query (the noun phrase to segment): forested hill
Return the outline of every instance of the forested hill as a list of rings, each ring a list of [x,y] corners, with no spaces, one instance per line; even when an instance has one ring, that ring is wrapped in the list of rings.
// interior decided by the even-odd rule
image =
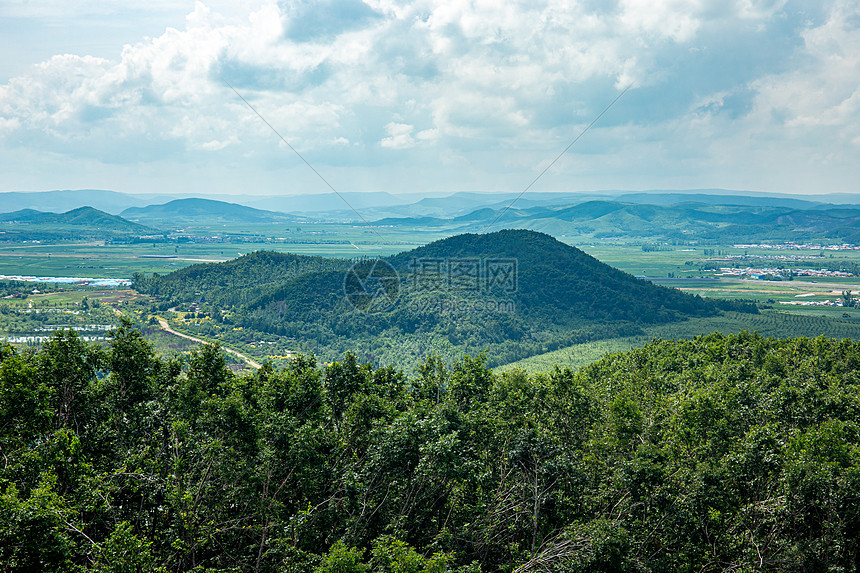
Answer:
[[[219,350],[206,346],[183,360],[158,358],[139,333],[124,324],[107,347],[86,344],[72,331],[58,333],[36,353],[0,347],[0,560],[6,571],[159,571],[211,573],[388,573],[758,571],[856,571],[860,562],[860,427],[857,416],[860,391],[860,345],[845,339],[767,339],[745,333],[726,337],[717,334],[679,342],[656,341],[631,353],[612,355],[575,373],[559,370],[530,377],[520,371],[497,376],[476,359],[464,358],[447,365],[429,358],[412,378],[391,367],[371,368],[350,355],[325,366],[303,356],[278,372],[269,367],[239,378],[229,371]]]
[[[133,222],[88,206],[61,213],[44,212],[26,209],[0,215],[0,228],[3,232],[0,236],[1,242],[42,241],[77,241],[84,240],[127,241],[142,235],[161,234],[158,229]]]
[[[85,206],[60,214],[49,214],[35,221],[42,224],[85,226],[91,229],[99,229],[141,234],[159,232],[154,228],[127,220],[119,216],[109,214],[89,206]]]
[[[625,320],[648,323],[672,321],[687,316],[715,313],[715,302],[684,293],[679,290],[655,285],[605,264],[575,247],[563,243],[547,234],[526,230],[506,230],[488,234],[460,234],[395,256],[388,260],[404,276],[409,277],[415,260],[461,261],[476,260],[480,263],[499,259],[516,260],[516,288],[510,295],[521,303],[521,312],[564,320],[569,318],[584,317],[599,320]]]
[[[263,295],[302,275],[317,271],[333,271],[344,272],[353,264],[348,260],[263,251],[258,251],[221,263],[206,263],[189,266],[166,275],[153,275],[146,277],[140,273],[133,276],[135,289],[178,302],[190,302],[199,300],[201,296],[222,307],[228,307],[254,301]]]
[[[245,332],[267,333],[296,339],[297,350],[314,353],[329,361],[351,349],[376,362],[397,361],[408,366],[431,352],[450,357],[487,351],[490,365],[501,364],[571,344],[603,337],[639,333],[641,324],[682,320],[689,316],[716,314],[720,303],[657,286],[613,268],[549,236],[531,231],[503,231],[486,235],[457,235],[387,259],[354,261],[260,252],[220,264],[195,265],[165,276],[135,277],[134,285],[138,290],[163,298],[162,307],[205,299],[212,321],[203,325],[198,333],[217,336],[240,325]],[[358,308],[349,288],[367,288],[368,298],[387,288],[392,293],[391,300],[372,309]],[[375,283],[372,273],[391,264],[398,274]]]

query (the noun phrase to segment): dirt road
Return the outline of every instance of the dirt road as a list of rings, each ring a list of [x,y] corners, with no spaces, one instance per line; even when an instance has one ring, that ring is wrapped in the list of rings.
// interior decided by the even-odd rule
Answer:
[[[172,329],[165,319],[158,318],[159,326],[165,331],[176,336],[180,337],[199,343],[208,344],[208,341],[178,332]],[[222,346],[221,348],[225,351],[241,359],[247,364],[255,369],[259,369],[261,365],[245,355],[235,350]]]

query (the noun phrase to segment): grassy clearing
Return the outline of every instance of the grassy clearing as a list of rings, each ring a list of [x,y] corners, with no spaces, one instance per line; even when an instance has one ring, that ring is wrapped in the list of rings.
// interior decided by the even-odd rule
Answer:
[[[572,346],[498,367],[496,371],[502,372],[514,369],[522,369],[528,372],[547,371],[555,365],[575,369],[599,359],[609,353],[620,352],[643,346],[653,339],[679,339],[692,337],[713,332],[720,332],[724,334],[736,333],[743,330],[756,331],[765,336],[780,338],[800,336],[813,337],[823,335],[836,338],[860,339],[860,311],[852,311],[850,319],[839,316],[824,316],[803,312],[790,313],[770,310],[757,315],[749,315],[737,313],[726,313],[720,316],[689,320],[677,323],[654,326],[646,329],[646,335],[600,340]]]

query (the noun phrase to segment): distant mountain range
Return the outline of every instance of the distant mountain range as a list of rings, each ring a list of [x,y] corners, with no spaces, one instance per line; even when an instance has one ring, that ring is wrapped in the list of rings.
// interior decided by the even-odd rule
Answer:
[[[107,239],[155,234],[161,233],[157,229],[127,220],[121,217],[109,214],[86,205],[63,213],[50,213],[29,209],[24,209],[10,213],[0,214],[0,228],[3,232],[2,241],[38,240]]]
[[[12,212],[29,209],[43,211],[64,212],[81,207],[90,206],[101,211],[112,214],[118,214],[123,210],[133,206],[144,206],[160,201],[165,201],[176,198],[157,194],[145,195],[136,195],[107,190],[80,189],[82,190],[61,190],[37,192],[6,192],[0,193],[0,210],[7,212]]]
[[[339,195],[332,193],[310,194],[249,198],[235,198],[230,199],[254,208],[291,213],[321,213],[346,210],[350,212],[346,204],[347,201],[353,208],[359,210],[370,208],[400,206],[412,203],[415,199],[408,195],[395,195],[385,192],[344,192]]]
[[[746,194],[716,189],[707,190],[630,192],[624,191],[608,191],[588,193],[546,192],[530,192],[522,195],[515,193],[499,193],[495,194],[463,192],[454,193],[443,197],[427,197],[406,204],[367,206],[358,210],[365,219],[382,222],[389,219],[430,218],[449,220],[465,217],[481,219],[473,213],[482,210],[493,214],[509,208],[519,211],[542,208],[568,207],[592,201],[604,201],[628,204],[646,204],[664,206],[695,203],[704,205],[784,208],[813,210],[832,207],[836,204],[843,205],[860,203],[860,195],[829,196],[829,201],[770,194]],[[311,214],[322,218],[361,220],[341,203],[342,207]]]
[[[304,219],[282,213],[257,209],[234,203],[198,198],[187,198],[174,200],[163,204],[129,208],[121,213],[122,217],[134,221],[164,228],[193,223],[255,223],[296,222]]]
[[[80,189],[31,192],[0,192],[0,207],[5,213],[29,209],[44,211],[65,211],[84,206],[90,206],[112,214],[119,214],[128,209],[163,204],[179,199],[207,199],[220,202],[233,203],[260,210],[284,213],[327,212],[345,210],[351,213],[344,200],[357,209],[406,205],[415,202],[417,198],[411,195],[395,195],[384,192],[345,192],[340,194],[330,193],[267,196],[246,194],[224,195],[215,194],[199,195],[130,194],[107,190]]]
[[[860,206],[841,207],[798,200],[779,200],[765,197],[765,202],[774,205],[735,204],[740,198],[727,196],[722,204],[715,196],[707,196],[708,202],[688,202],[665,205],[603,200],[592,200],[571,205],[522,208],[482,208],[465,215],[447,218],[421,216],[383,219],[373,222],[379,226],[425,227],[443,229],[454,233],[479,232],[494,228],[520,228],[536,230],[558,236],[575,236],[584,239],[614,239],[629,238],[641,240],[730,242],[828,240],[855,243],[860,241]]]
[[[755,193],[744,194],[716,189],[640,192],[608,191],[596,194],[535,192],[522,195],[513,193],[491,194],[461,192],[441,197],[419,198],[382,192],[306,195],[271,197],[245,196],[230,202],[209,198],[179,198],[156,204],[146,204],[144,197],[94,190],[0,194],[1,205],[31,205],[12,210],[17,221],[37,222],[36,212],[86,199],[97,200],[114,208],[124,201],[139,203],[125,208],[119,213],[125,219],[156,228],[171,229],[181,226],[228,224],[303,223],[311,220],[350,223],[368,220],[377,226],[426,228],[454,234],[509,228],[519,228],[591,240],[622,238],[653,241],[751,242],[756,241],[815,240],[860,242],[860,204],[860,195],[826,196],[845,203],[837,204],[792,196]],[[345,199],[356,211],[346,208]]]
[[[0,192],[0,209],[7,212],[29,209],[44,211],[65,211],[87,205],[112,214],[119,214],[130,208],[162,204],[178,199],[198,198],[237,204],[266,211],[320,215],[324,214],[336,218],[358,218],[346,203],[368,218],[431,216],[445,218],[457,217],[482,208],[501,209],[519,197],[512,207],[526,209],[538,206],[571,205],[591,200],[610,200],[632,203],[666,205],[688,202],[709,204],[784,207],[799,209],[812,209],[822,205],[860,205],[860,194],[837,194],[796,196],[792,195],[716,189],[630,191],[614,190],[583,192],[555,192],[499,193],[458,192],[426,195],[379,192],[352,192],[264,196],[251,194],[204,194],[200,195],[130,194],[107,190],[82,189],[35,192]]]

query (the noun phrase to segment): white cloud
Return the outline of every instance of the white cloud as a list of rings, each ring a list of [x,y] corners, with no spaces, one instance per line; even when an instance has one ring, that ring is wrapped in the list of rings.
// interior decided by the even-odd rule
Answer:
[[[859,138],[860,41],[856,31],[857,3],[837,3],[826,20],[802,29],[806,14],[783,0],[621,0],[615,5],[573,0],[495,2],[490,0],[323,2],[317,6],[302,1],[246,0],[236,3],[214,0],[196,3],[182,25],[123,47],[113,59],[68,54],[56,55],[0,86],[0,151],[12,149],[54,153],[73,162],[83,157],[112,164],[209,159],[220,166],[226,157],[252,159],[256,168],[277,169],[285,162],[274,135],[221,80],[228,80],[290,143],[324,165],[379,164],[395,149],[413,149],[409,157],[458,165],[470,160],[475,181],[552,157],[628,83],[636,86],[575,150],[592,154],[588,169],[616,175],[624,162],[608,151],[614,144],[599,135],[613,133],[616,148],[628,146],[644,156],[641,167],[671,164],[671,153],[682,159],[693,153],[695,136],[712,141],[697,147],[718,149],[727,162],[738,141],[776,140],[794,132],[793,144],[813,133],[816,143],[832,138],[855,145]],[[63,13],[58,3],[32,0],[31,18]],[[89,0],[85,9],[96,13],[110,11],[113,2]],[[560,180],[583,166],[573,161],[556,166]],[[162,0],[156,10],[175,11],[188,3]],[[704,155],[684,165],[708,169]],[[774,40],[790,49],[771,49]],[[488,155],[511,153],[502,159]]]
[[[853,2],[840,2],[822,25],[803,31],[804,48],[798,66],[789,72],[769,75],[754,82],[753,87],[757,92],[755,117],[761,122],[783,128],[799,137],[823,137],[831,140],[836,135],[842,144],[851,144],[855,149],[849,153],[856,154],[857,141],[860,136],[860,6]]]
[[[434,128],[430,129],[423,130],[417,133],[416,136],[417,139],[423,141],[431,141],[436,140],[439,136],[439,130]]]
[[[389,136],[384,138],[380,141],[380,145],[386,148],[401,149],[413,147],[416,143],[415,139],[411,136],[415,126],[407,124],[390,122],[384,127]]]
[[[229,140],[221,141],[215,140],[211,140],[211,141],[200,144],[198,148],[209,151],[215,151],[223,149],[228,146],[232,142]]]
[[[701,25],[700,17],[703,3],[695,0],[621,0],[622,13],[620,19],[621,23],[634,32],[640,31],[647,35],[653,35],[661,39],[668,39],[678,42],[686,42],[692,39]]]
[[[736,6],[737,12],[740,18],[753,20],[768,19],[774,16],[787,5],[788,0],[736,0]]]

